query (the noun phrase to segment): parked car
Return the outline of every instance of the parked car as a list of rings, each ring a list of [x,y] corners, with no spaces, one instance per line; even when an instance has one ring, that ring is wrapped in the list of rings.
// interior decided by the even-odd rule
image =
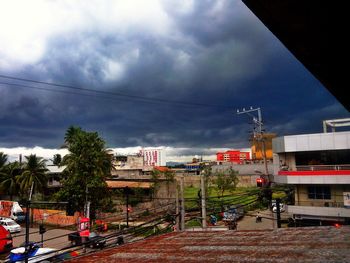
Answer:
[[[12,237],[10,232],[7,230],[1,225],[0,226],[0,253],[6,252],[13,248],[13,244]]]
[[[106,244],[106,238],[97,234],[96,232],[90,232],[88,237],[85,237],[85,238],[79,235],[79,232],[73,232],[68,235],[68,240],[74,245],[80,245],[85,244],[90,247],[93,248],[103,248]]]
[[[272,210],[275,214],[277,211],[277,207],[276,203],[273,203],[272,206]],[[285,211],[285,207],[283,203],[280,203],[280,207],[279,205],[280,209],[280,212],[284,212]]]
[[[90,247],[95,248],[103,248],[106,244],[106,238],[97,234],[96,232],[91,232],[89,236],[88,242],[89,242]]]
[[[22,227],[13,220],[9,218],[2,218],[4,217],[0,218],[0,225],[1,225],[7,230],[11,233],[21,232],[21,228]]]
[[[0,217],[5,217],[10,218],[13,220],[17,222],[24,222],[25,220],[25,215],[22,208],[21,207],[18,202],[5,200],[0,200]]]

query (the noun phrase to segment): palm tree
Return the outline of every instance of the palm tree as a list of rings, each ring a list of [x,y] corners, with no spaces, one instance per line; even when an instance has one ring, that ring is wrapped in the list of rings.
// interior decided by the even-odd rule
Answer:
[[[10,196],[10,200],[12,200],[14,195],[19,193],[19,185],[17,182],[17,178],[21,173],[21,168],[19,162],[15,161],[15,162],[7,164],[3,169],[3,175],[1,178],[0,189],[6,193]]]
[[[4,167],[8,160],[8,155],[3,153],[4,152],[0,152],[0,170]]]
[[[67,129],[64,139],[65,144],[69,144],[68,145],[73,142],[74,142],[74,141],[77,137],[78,134],[82,132],[82,129],[79,127],[71,126]]]
[[[23,171],[17,178],[17,182],[19,185],[22,192],[24,193],[30,189],[33,183],[34,183],[35,189],[40,190],[41,190],[45,187],[47,182],[47,178],[45,172],[49,170],[46,167],[45,159],[41,158],[43,157],[38,157],[34,154],[30,154],[32,155],[26,156],[25,155],[26,161],[24,164]]]
[[[6,174],[4,170],[5,169],[8,158],[7,154],[5,154],[2,152],[0,152],[0,182],[2,181],[5,176],[6,178]]]
[[[52,162],[53,160],[53,164],[59,166],[61,164],[62,160],[62,158],[60,154],[55,154],[53,157]]]
[[[63,186],[60,191],[55,195],[58,200],[73,202],[73,206],[76,211],[82,211],[84,204],[87,200],[91,201],[90,209],[93,211],[97,209],[101,210],[105,210],[110,207],[109,205],[111,201],[110,192],[105,181],[108,176],[110,176],[112,165],[112,156],[105,147],[105,143],[103,139],[99,137],[97,132],[87,132],[78,127],[70,126],[65,135],[65,143],[68,147],[69,153],[63,157],[61,165],[66,166],[64,172],[65,179],[63,182]]]

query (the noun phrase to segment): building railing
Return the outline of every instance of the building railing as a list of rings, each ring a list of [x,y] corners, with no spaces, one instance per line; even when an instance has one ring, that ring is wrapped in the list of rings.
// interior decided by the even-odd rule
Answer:
[[[296,171],[320,171],[333,170],[337,171],[344,170],[350,170],[350,164],[346,164],[342,165],[306,165],[296,166]]]
[[[295,206],[303,206],[320,207],[326,207],[343,208],[349,208],[344,206],[344,202],[337,201],[339,202],[333,201],[326,201],[328,200],[322,201],[311,200],[307,201],[295,201],[294,207]]]

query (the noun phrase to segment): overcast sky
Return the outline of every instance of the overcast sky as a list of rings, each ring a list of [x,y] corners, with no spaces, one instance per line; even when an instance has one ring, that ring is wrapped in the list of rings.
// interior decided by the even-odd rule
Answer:
[[[172,151],[170,155],[209,155],[221,148],[249,147],[248,136],[252,126],[248,116],[235,114],[238,108],[261,107],[266,131],[281,135],[322,132],[322,120],[348,117],[349,113],[322,85],[276,38],[240,0],[196,0],[82,1],[36,1],[0,0],[0,151],[16,147],[57,150],[62,144],[65,132],[69,126],[74,125],[88,131],[97,131],[110,148],[151,147],[165,146]],[[54,83],[62,86],[46,85],[38,82]],[[34,80],[39,82],[22,81],[18,79]]]

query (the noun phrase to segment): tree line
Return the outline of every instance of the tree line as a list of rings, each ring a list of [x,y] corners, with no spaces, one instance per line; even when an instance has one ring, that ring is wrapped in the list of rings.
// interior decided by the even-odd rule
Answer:
[[[111,174],[113,155],[109,153],[105,146],[105,141],[99,137],[98,132],[87,132],[78,127],[71,126],[67,129],[64,139],[64,146],[68,149],[69,153],[62,158],[58,153],[52,160],[54,164],[65,167],[62,173],[61,183],[62,187],[53,195],[49,197],[51,201],[69,201],[74,211],[83,211],[85,203],[90,201],[91,205],[90,209],[93,213],[97,210],[104,211],[110,210],[112,201],[111,192],[107,187],[106,180]],[[33,194],[38,193],[42,193],[48,182],[46,160],[33,154],[25,157],[25,161],[21,163],[17,161],[11,162],[7,161],[9,156],[0,151],[0,192],[9,196],[11,200],[15,197],[24,200],[28,199],[31,187],[33,184]]]
[[[8,162],[8,155],[0,151],[0,189],[2,193],[8,194],[11,200],[12,200],[14,196],[19,196],[21,199],[28,195],[30,189],[32,184],[34,185],[36,191],[40,191],[45,187],[47,182],[46,173],[47,170],[45,161],[42,157],[38,157],[34,154],[25,157],[24,164],[17,161],[12,162]]]

